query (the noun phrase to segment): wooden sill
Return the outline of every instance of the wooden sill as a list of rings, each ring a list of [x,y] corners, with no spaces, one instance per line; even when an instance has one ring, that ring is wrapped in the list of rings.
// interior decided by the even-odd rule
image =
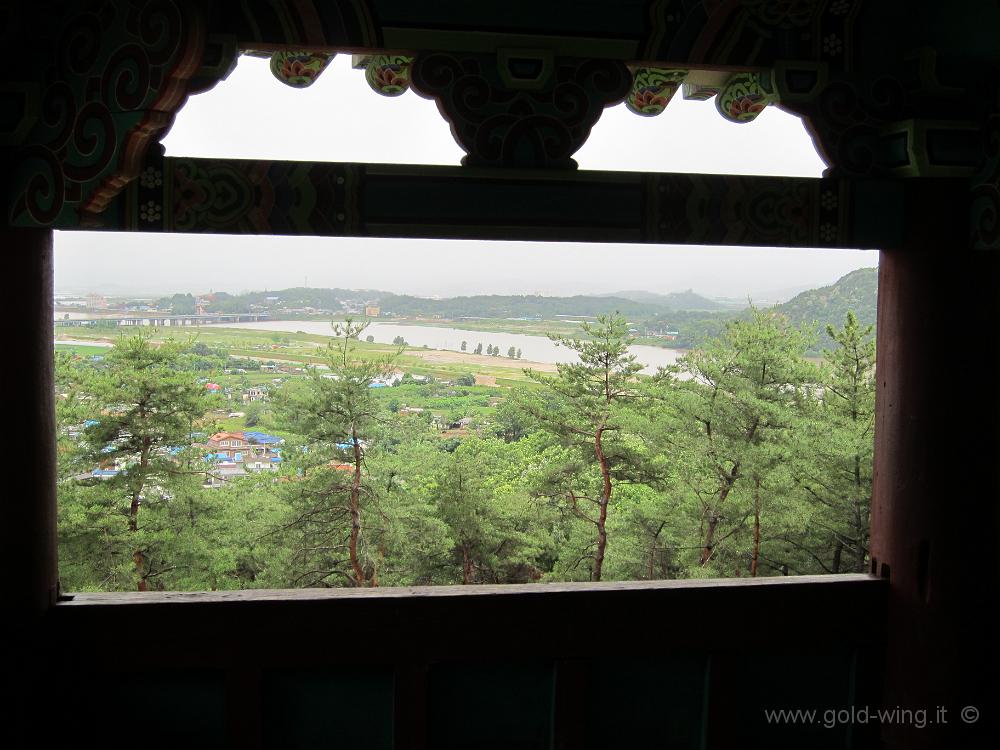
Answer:
[[[784,576],[752,578],[663,580],[658,581],[553,583],[493,585],[463,585],[360,588],[342,588],[266,589],[185,592],[172,591],[158,592],[77,593],[65,598],[57,604],[58,608],[128,605],[185,604],[217,604],[247,602],[305,602],[361,599],[365,600],[422,599],[452,599],[490,597],[534,597],[542,595],[611,595],[617,593],[688,591],[714,592],[723,597],[726,593],[756,589],[781,590],[793,596],[796,590],[814,587],[867,586],[885,586],[885,580],[866,574],[839,574],[834,575]]]

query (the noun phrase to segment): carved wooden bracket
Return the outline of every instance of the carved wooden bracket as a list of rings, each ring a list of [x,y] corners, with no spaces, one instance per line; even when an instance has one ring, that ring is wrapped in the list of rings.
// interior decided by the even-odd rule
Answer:
[[[442,115],[449,122],[454,138],[467,153],[462,165],[537,168],[576,168],[576,162],[570,157],[582,146],[605,107],[622,101],[631,87],[631,77],[625,65],[618,61],[552,57],[551,53],[520,50],[500,51],[497,55],[475,54],[420,53],[413,62],[412,87],[418,94],[435,100]]]
[[[676,92],[683,87],[683,98],[704,101],[715,97],[717,111],[730,122],[745,123],[753,121],[765,107],[779,100],[773,81],[773,76],[768,72],[741,72],[733,73],[638,66],[630,66],[633,76],[632,88],[626,100],[628,110],[643,116],[656,116],[663,112]]]
[[[34,116],[6,135],[12,149],[4,176],[10,197],[6,219],[13,226],[71,226],[91,224],[126,183],[137,177],[148,147],[159,140],[190,92],[208,89],[227,75],[235,63],[236,39],[208,34],[200,11],[184,0],[137,0],[131,3],[110,2],[97,6],[81,4],[61,18],[52,19],[41,9],[23,10],[22,24],[38,33],[32,40],[36,58],[45,64],[31,70],[36,88],[27,88],[25,113]]]

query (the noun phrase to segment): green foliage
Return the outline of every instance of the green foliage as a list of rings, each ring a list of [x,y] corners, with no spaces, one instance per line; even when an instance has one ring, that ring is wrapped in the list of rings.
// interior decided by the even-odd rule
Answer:
[[[862,327],[874,326],[876,319],[878,272],[876,268],[862,268],[845,275],[832,285],[803,292],[787,302],[777,306],[778,311],[787,316],[793,324],[817,324],[827,336],[822,343],[827,347],[837,343],[830,329],[845,319],[850,312]]]
[[[785,318],[774,312],[752,309],[751,320],[730,322],[722,336],[683,357],[675,367],[664,369],[651,392],[660,405],[651,415],[649,433],[660,450],[680,458],[674,465],[675,487],[685,511],[696,516],[687,522],[700,528],[701,548],[689,564],[718,575],[741,574],[754,567],[755,554],[759,561],[760,543],[746,544],[747,534],[760,527],[771,535],[770,519],[775,508],[761,499],[781,483],[779,474],[791,451],[791,442],[820,380],[820,372],[802,357],[812,340],[809,330],[792,327]]]
[[[563,452],[542,476],[537,490],[538,494],[564,504],[577,519],[593,526],[593,538],[579,551],[579,557],[592,559],[590,580],[600,581],[607,544],[606,522],[615,481],[632,479],[641,462],[629,433],[630,411],[639,394],[637,376],[642,367],[628,349],[632,341],[625,318],[617,314],[610,316],[599,316],[595,324],[584,323],[580,326],[587,339],[552,336],[552,340],[576,353],[578,362],[558,364],[556,377],[525,370],[530,378],[545,387],[542,393],[521,392],[521,407]]]
[[[155,348],[146,336],[122,337],[97,369],[67,368],[65,359],[58,363],[62,371],[57,379],[61,387],[68,387],[60,417],[86,420],[75,442],[62,441],[63,502],[61,507],[64,569],[88,572],[67,576],[79,585],[146,589],[154,580],[176,569],[178,548],[174,541],[177,505],[193,494],[199,481],[192,465],[195,457],[189,447],[196,422],[210,409],[210,399],[191,373],[178,368],[184,347],[173,341]],[[108,472],[106,479],[88,479],[92,469]]]
[[[286,377],[276,386],[265,374],[237,373],[227,352],[199,342],[154,344],[146,337],[123,338],[101,360],[59,351],[56,356],[59,483],[60,574],[64,590],[213,589],[257,587],[415,585],[573,580],[608,580],[859,571],[867,568],[875,384],[873,330],[852,313],[826,331],[832,344],[819,367],[803,357],[816,346],[815,332],[777,312],[752,308],[656,377],[646,378],[628,348],[633,339],[624,316],[610,315],[581,326],[579,336],[552,336],[568,354],[552,375],[526,370],[528,381],[517,388],[476,386],[471,372],[450,383],[406,377],[394,388],[370,388],[392,370],[398,353],[378,357],[361,341],[365,324],[338,323],[319,366]],[[207,393],[206,380],[234,389],[267,383],[270,401],[245,405],[245,417],[225,419],[226,430],[252,427],[283,436],[280,470],[258,472],[209,489],[205,441],[215,429],[212,415],[232,410],[224,395]],[[95,468],[118,472],[99,480]],[[446,429],[466,417],[462,430]]]
[[[287,501],[294,510],[285,530],[295,537],[301,553],[290,560],[292,585],[327,585],[331,578],[344,580],[354,586],[374,585],[382,557],[379,494],[377,486],[370,482],[363,471],[370,444],[386,421],[386,410],[373,391],[372,384],[391,370],[394,358],[360,359],[355,356],[357,338],[368,325],[348,322],[333,325],[335,336],[328,344],[325,373],[311,367],[303,387],[283,389],[276,403],[276,411],[293,432],[305,438],[307,451],[294,466],[302,473],[288,484]]]
[[[170,297],[162,298],[156,301],[156,307],[160,309],[169,309],[173,314],[180,315],[190,315],[196,313],[196,302],[194,297],[190,294],[175,294]]]
[[[807,510],[799,527],[784,540],[790,555],[794,552],[825,572],[865,572],[867,564],[874,438],[875,382],[875,345],[872,325],[862,326],[853,312],[847,311],[842,329],[827,326],[827,336],[836,343],[836,348],[826,350],[822,393],[813,405],[794,456],[794,483]]]
[[[523,445],[509,444],[493,439],[473,439],[464,441],[445,461],[440,461],[428,488],[438,516],[447,527],[450,544],[450,560],[454,583],[511,583],[535,581],[541,577],[552,553],[552,540],[546,529],[550,522],[546,517],[546,509],[531,500],[521,484],[519,467],[524,464]]]

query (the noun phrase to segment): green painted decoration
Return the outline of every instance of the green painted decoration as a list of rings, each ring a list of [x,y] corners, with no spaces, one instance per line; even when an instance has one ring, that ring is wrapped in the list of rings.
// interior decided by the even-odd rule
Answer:
[[[737,123],[745,123],[753,121],[767,105],[778,100],[770,73],[737,73],[730,77],[716,97],[716,108],[725,119]]]
[[[627,108],[634,113],[643,116],[655,116],[661,114],[688,74],[688,70],[642,67],[633,69],[633,84],[626,101]]]
[[[366,80],[373,90],[381,95],[391,97],[400,96],[408,90],[410,85],[410,74],[413,57],[398,55],[374,55],[367,64],[365,72]]]
[[[282,51],[271,54],[270,67],[272,73],[279,81],[294,88],[305,88],[313,84],[334,57],[333,53],[318,53],[303,51]]]

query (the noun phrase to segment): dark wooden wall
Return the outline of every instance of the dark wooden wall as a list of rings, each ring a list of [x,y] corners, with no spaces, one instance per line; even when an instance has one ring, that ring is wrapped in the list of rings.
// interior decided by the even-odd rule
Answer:
[[[103,746],[189,747],[519,749],[638,747],[685,748],[859,748],[872,746],[872,727],[824,725],[824,712],[858,703],[876,703],[883,634],[877,626],[857,628],[860,619],[881,622],[886,583],[866,576],[577,585],[469,586],[409,589],[126,595],[80,595],[60,605],[45,624],[46,641],[60,644],[50,665],[49,698],[58,708],[66,742],[98,741]],[[815,723],[768,723],[765,709],[816,709]]]

